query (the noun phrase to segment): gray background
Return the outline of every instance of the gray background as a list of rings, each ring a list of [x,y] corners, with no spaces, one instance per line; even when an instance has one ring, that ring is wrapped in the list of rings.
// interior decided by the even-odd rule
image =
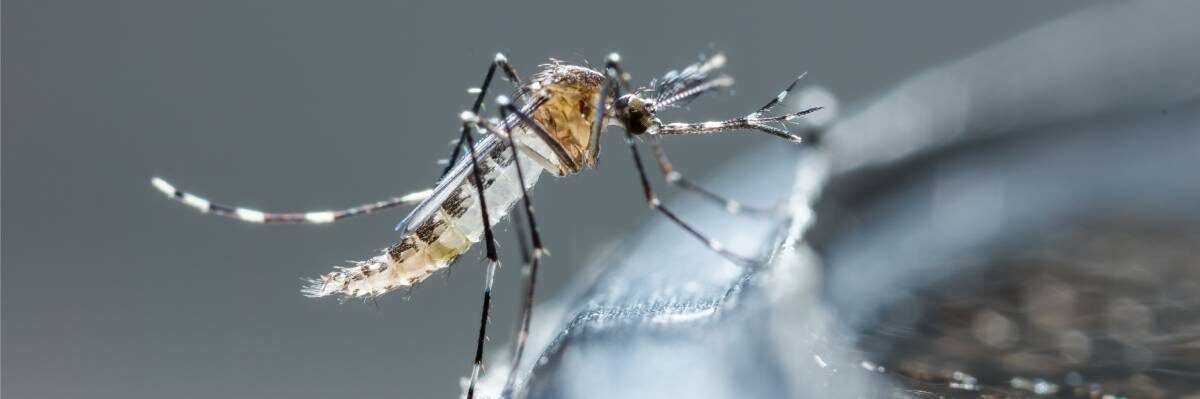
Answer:
[[[148,186],[154,174],[217,200],[269,210],[300,210],[350,205],[424,187],[434,180],[454,134],[455,115],[472,100],[463,89],[477,84],[493,53],[502,49],[525,75],[548,57],[594,62],[618,49],[639,84],[715,48],[726,52],[738,84],[734,95],[709,96],[666,119],[728,117],[760,106],[801,70],[852,105],[923,68],[950,60],[1088,3],[840,2],[836,4],[597,2],[578,3],[412,4],[397,2],[187,2],[5,1],[3,10],[2,281],[3,396],[8,397],[446,397],[459,393],[458,378],[469,371],[483,270],[471,252],[448,277],[435,277],[406,297],[391,294],[374,305],[301,298],[298,278],[320,274],[339,261],[367,257],[396,238],[390,228],[404,215],[398,211],[329,227],[248,225],[201,215],[165,200]],[[545,263],[540,296],[546,299],[583,264],[648,216],[626,152],[609,136],[599,169],[566,179],[545,178],[534,195],[551,255]],[[748,135],[667,140],[677,164],[699,176],[768,137]],[[491,349],[508,344],[515,323],[517,276],[512,245],[505,245],[508,266],[500,274]]]

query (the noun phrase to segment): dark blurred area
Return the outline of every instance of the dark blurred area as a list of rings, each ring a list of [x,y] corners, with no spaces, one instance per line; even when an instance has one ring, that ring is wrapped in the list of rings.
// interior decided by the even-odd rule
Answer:
[[[1200,396],[1200,181],[1200,57],[1185,44],[1196,34],[1189,21],[1198,11],[1194,5],[1180,2],[1095,7],[1042,26],[953,63],[926,71],[833,129],[833,147],[843,150],[845,174],[831,180],[810,241],[825,257],[824,295],[841,323],[858,335],[850,343],[906,397],[1120,397],[1167,398]],[[1151,21],[1157,25],[1116,39],[1105,36],[1110,26]],[[869,145],[851,147],[862,127],[892,125],[868,134]]]
[[[1150,398],[1194,396],[1200,377],[1200,290],[1197,266],[1200,232],[1195,224],[1171,223],[1154,224],[1134,218],[1081,222],[1070,229],[1032,242],[1030,246],[986,259],[981,272],[945,276],[947,281],[916,291],[886,307],[877,321],[864,330],[860,348],[891,367],[901,386],[942,395],[961,395],[961,388],[971,387],[992,395],[1021,396],[1093,397],[1108,394]]]
[[[889,170],[860,173],[832,186],[825,200],[827,217],[812,238],[829,256],[830,267],[826,295],[858,337],[851,343],[865,360],[882,369],[906,397],[1119,397],[1172,398],[1198,394],[1200,385],[1200,246],[1200,215],[1195,202],[1199,195],[1193,164],[1200,161],[1200,122],[1195,101],[1184,105],[1054,125],[1040,132],[952,145],[892,166]]]

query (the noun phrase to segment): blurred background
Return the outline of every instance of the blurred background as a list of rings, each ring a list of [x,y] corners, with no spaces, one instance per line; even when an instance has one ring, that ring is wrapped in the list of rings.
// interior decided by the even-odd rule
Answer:
[[[597,63],[610,51],[619,51],[638,84],[718,50],[731,58],[726,70],[739,80],[732,95],[709,95],[664,119],[714,119],[744,114],[770,99],[799,72],[836,95],[848,115],[930,67],[945,64],[1096,3],[841,2],[837,4],[692,2],[674,5],[640,2],[415,3],[378,1],[341,4],[322,2],[6,1],[3,8],[2,283],[3,396],[12,397],[444,397],[456,395],[473,353],[483,269],[477,250],[463,257],[448,275],[433,278],[407,295],[389,295],[372,304],[301,298],[299,278],[319,275],[336,264],[373,255],[396,238],[392,228],[404,215],[403,209],[327,227],[247,225],[198,213],[165,199],[148,185],[154,174],[212,199],[265,210],[308,210],[352,205],[430,186],[456,134],[456,116],[472,99],[465,89],[477,85],[494,53],[502,50],[525,76],[549,58]],[[544,178],[533,195],[550,252],[540,275],[539,298],[558,297],[587,264],[617,250],[618,242],[654,216],[645,208],[632,166],[618,139],[607,136],[598,169],[565,179]],[[831,188],[840,205],[823,208],[839,226],[817,226],[832,264],[855,250],[835,238],[884,218],[843,217],[846,209],[870,213],[862,198],[905,198],[883,187],[892,181],[919,181],[930,170],[899,168],[890,175],[851,164],[837,166],[839,173],[860,173]],[[694,177],[724,170],[740,153],[785,145],[760,134],[668,139],[663,141],[678,167]],[[498,276],[489,354],[506,348],[515,330],[519,269],[510,229],[499,231],[507,263]],[[1146,253],[1157,259],[1196,259],[1157,247],[1195,248],[1195,226],[1152,227],[1120,254]],[[1112,258],[1105,241],[1124,234],[1124,220],[1106,220],[1058,238],[1073,255]],[[897,347],[917,350],[940,334],[865,334],[861,346],[904,359]],[[1034,268],[1056,252],[1050,249],[1004,256],[1002,261]],[[913,323],[917,315],[901,321],[864,316],[846,322],[865,332],[877,323]],[[826,294],[830,303],[856,310],[852,292]],[[1011,335],[987,335],[991,350],[1014,347]],[[836,133],[830,148],[867,148]],[[979,65],[974,71],[1005,77],[1011,67]],[[991,326],[1022,322],[969,312]],[[909,159],[904,151],[849,159]],[[1136,301],[1118,303],[1134,315],[1150,312]],[[1181,323],[1172,334],[1194,337],[1196,324]],[[1185,372],[1196,365],[1194,351],[1181,354]],[[1038,281],[1051,285],[1075,278],[1049,274]],[[915,293],[891,304],[926,303]],[[1040,148],[983,144],[1018,152]],[[1171,290],[1186,299],[1196,291],[1185,287]],[[948,311],[965,312],[972,304],[960,303]],[[1154,30],[1148,21],[1128,28]],[[829,284],[847,285],[833,272]]]

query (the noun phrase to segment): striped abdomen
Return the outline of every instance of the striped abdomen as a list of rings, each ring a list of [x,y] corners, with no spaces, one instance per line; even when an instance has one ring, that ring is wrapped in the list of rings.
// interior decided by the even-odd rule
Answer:
[[[448,266],[482,237],[483,231],[477,188],[472,183],[469,153],[456,162],[456,167],[439,184],[433,195],[418,206],[397,228],[402,232],[400,241],[379,255],[350,267],[336,267],[334,271],[311,281],[303,290],[306,295],[316,297],[338,294],[347,297],[375,297],[396,289],[416,285],[434,273]],[[494,225],[503,219],[521,195],[516,168],[509,145],[490,135],[479,142],[475,150],[479,158],[490,223]],[[543,169],[528,157],[521,156],[520,163],[527,190],[535,184]]]

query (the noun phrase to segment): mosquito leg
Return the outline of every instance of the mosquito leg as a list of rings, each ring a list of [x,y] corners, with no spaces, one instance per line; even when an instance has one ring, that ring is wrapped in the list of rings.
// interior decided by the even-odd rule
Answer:
[[[606,107],[610,98],[617,98],[620,94],[620,87],[613,82],[619,81],[628,88],[629,84],[629,77],[620,65],[620,55],[612,52],[607,58],[604,73],[606,78],[602,84],[594,118],[592,122],[586,158],[594,163],[598,156],[600,148],[600,135],[604,127],[604,119],[606,115]]]
[[[473,399],[475,388],[479,374],[483,366],[483,355],[486,338],[486,331],[489,319],[491,304],[491,295],[495,272],[500,264],[493,232],[491,227],[483,182],[479,166],[479,157],[474,150],[475,142],[473,135],[467,134],[472,125],[465,120],[462,127],[467,144],[472,150],[468,151],[472,169],[471,180],[477,191],[486,248],[486,255],[488,260],[480,323],[475,356],[466,398]],[[476,102],[476,109],[480,103]]]
[[[470,92],[478,92],[471,111],[475,114],[479,113],[498,66],[509,80],[519,87],[523,85],[514,67],[508,62],[506,57],[501,53],[497,53],[493,61],[489,66],[482,84],[478,89],[471,88]],[[451,154],[447,161],[447,165],[440,177],[445,177],[452,169],[458,159],[464,143],[467,142],[467,136],[469,132],[468,126],[464,124],[464,126],[455,144]]]
[[[524,277],[524,300],[521,306],[521,322],[511,369],[501,397],[510,397],[515,386],[517,371],[522,359],[529,332],[531,322],[537,274],[541,257],[545,252],[535,220],[533,207],[528,191],[524,185],[525,179],[520,163],[518,146],[516,136],[510,133],[507,135],[520,185],[526,221],[530,230],[529,235],[532,246],[532,255],[527,248],[520,222],[514,223],[518,232],[522,255],[525,266],[522,273]],[[500,106],[501,120],[506,120],[512,106],[504,96],[496,100]],[[542,128],[538,125],[535,129]]]
[[[793,89],[804,75],[801,75],[774,98],[760,109],[743,117],[721,121],[713,121],[697,123],[672,123],[660,125],[653,134],[669,135],[708,134],[736,130],[757,130],[795,142],[802,142],[802,137],[791,134],[786,128],[786,123],[791,122],[804,115],[820,110],[822,107],[813,107],[797,112],[768,117],[762,115],[782,102]]]
[[[518,237],[524,267],[522,271],[524,278],[524,301],[521,305],[521,322],[516,344],[511,370],[501,397],[510,397],[516,383],[516,372],[522,360],[531,322],[537,274],[541,256],[547,253],[541,240],[539,230],[536,224],[532,202],[524,183],[524,172],[520,165],[519,145],[515,135],[468,112],[464,112],[461,116],[464,122],[478,126],[507,141],[510,147],[520,186],[525,218],[530,230],[530,241],[526,241],[524,231],[519,221],[514,222]],[[497,101],[501,115],[501,120],[508,120],[509,114],[515,114],[519,122],[527,124],[530,128],[544,136],[546,132],[537,122],[511,104],[510,100],[504,96],[498,96]],[[528,248],[531,243],[532,251]]]
[[[763,114],[783,102],[804,75],[801,75],[775,97],[757,111],[743,117],[729,120],[697,123],[672,123],[659,126],[648,139],[667,182],[689,191],[695,192],[724,206],[727,211],[735,214],[743,212],[762,214],[772,214],[779,210],[744,207],[737,202],[703,188],[684,178],[671,164],[668,157],[655,136],[660,135],[704,134],[743,129],[759,130],[795,142],[801,142],[803,138],[792,134],[786,130],[786,123],[807,114],[822,109],[818,107],[810,108],[798,112],[765,118]],[[780,126],[771,125],[777,122]]]
[[[638,151],[635,138],[632,133],[626,132],[626,140],[631,150],[648,205],[661,213],[695,237],[706,244],[709,248],[737,264],[748,267],[752,266],[756,263],[752,259],[738,255],[728,250],[718,241],[708,237],[684,221],[663,205],[657,197],[646,175],[644,166]]]
[[[694,192],[707,199],[721,206],[728,212],[732,214],[747,214],[768,216],[779,213],[779,209],[773,208],[763,208],[746,206],[737,201],[713,192],[697,184],[686,178],[679,172],[675,170],[661,145],[655,137],[651,136],[646,138],[653,151],[666,182],[682,189]]]
[[[536,280],[536,273],[540,264],[541,249],[533,247],[526,232],[525,224],[516,219],[513,224],[520,255],[523,263],[522,272],[524,300],[520,305],[520,324],[517,338],[515,342],[511,370],[501,397],[510,397],[516,381],[516,370],[520,365],[529,332]],[[529,212],[522,207],[514,212],[514,218],[523,218],[528,220]],[[537,236],[536,232],[533,236]]]
[[[626,131],[626,140],[631,150],[648,205],[666,216],[675,223],[706,244],[709,248],[737,264],[745,266],[750,266],[754,264],[753,260],[738,255],[726,250],[720,242],[708,237],[685,222],[662,204],[655,194],[646,175],[644,166],[639,153],[632,133]],[[614,53],[609,56],[605,70],[606,80],[602,87],[597,114],[592,126],[593,142],[599,141],[595,137],[602,128],[604,107],[607,96],[611,94],[614,98],[620,96],[620,87],[612,82],[620,80],[627,86],[628,75],[624,73],[619,63],[619,56]]]
[[[609,71],[613,72],[611,76],[615,76],[621,88],[627,92],[632,92],[632,88],[630,83],[631,75],[626,72],[621,64],[621,56],[617,53],[611,53],[606,60],[606,75]]]
[[[236,219],[247,222],[260,223],[306,223],[317,224],[330,223],[351,217],[362,215],[389,208],[417,203],[427,198],[432,194],[432,190],[420,191],[376,202],[339,210],[333,210],[287,213],[265,212],[257,210],[215,203],[199,196],[179,190],[174,186],[163,179],[154,176],[151,181],[152,185],[167,196],[202,212]]]

